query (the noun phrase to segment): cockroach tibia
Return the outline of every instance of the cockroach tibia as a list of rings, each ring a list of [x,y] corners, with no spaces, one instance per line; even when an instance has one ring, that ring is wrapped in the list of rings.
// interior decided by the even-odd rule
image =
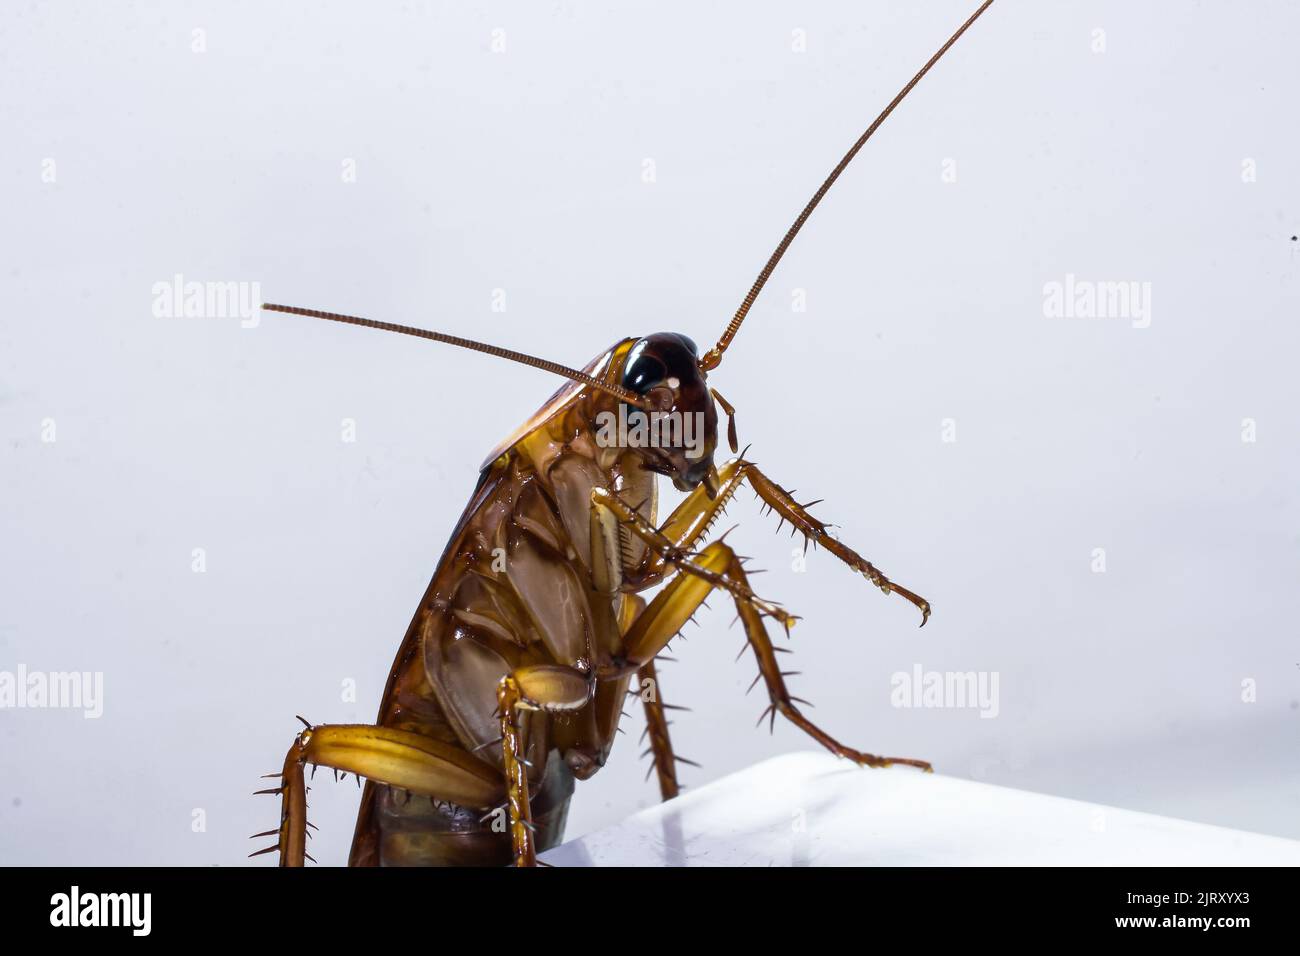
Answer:
[[[820,200],[889,113],[993,1],[986,0],[895,97],[842,158],[782,239],[716,344],[702,355],[684,334],[662,333],[622,339],[581,370],[450,335],[345,315],[274,304],[263,308],[428,338],[544,369],[570,379],[535,415],[491,454],[398,651],[375,725],[308,725],[288,750],[278,788],[283,806],[276,845],[282,865],[301,866],[307,858],[304,767],[317,765],[367,778],[349,862],[355,865],[535,864],[537,852],[560,842],[574,781],[591,777],[608,758],[631,679],[654,680],[654,658],[713,591],[722,591],[734,602],[770,700],[764,719],[786,718],[836,755],[873,768],[899,763],[929,769],[924,761],[876,756],[843,745],[808,719],[788,692],[764,619],[788,629],[796,618],[752,590],[741,559],[722,541],[705,541],[712,522],[746,481],[769,510],[880,589],[916,605],[924,625],[931,606],[828,533],[826,527],[744,455],[714,466],[719,408],[727,416],[730,450],[738,451],[734,410],[708,382],[777,263]],[[660,699],[646,701],[647,733],[663,798],[677,794],[676,763]],[[685,498],[663,521],[658,517],[656,475],[666,476]],[[648,603],[639,593],[664,585]]]

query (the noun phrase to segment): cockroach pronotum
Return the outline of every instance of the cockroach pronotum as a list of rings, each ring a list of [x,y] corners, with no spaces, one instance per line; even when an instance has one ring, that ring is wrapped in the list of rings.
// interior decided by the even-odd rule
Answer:
[[[931,605],[827,532],[827,527],[742,454],[716,468],[718,409],[727,415],[729,446],[738,452],[734,409],[708,382],[778,262],[818,203],[881,123],[992,2],[985,0],[891,101],[842,158],[785,234],[719,338],[703,356],[687,336],[671,332],[624,338],[580,370],[509,350],[445,334],[346,315],[268,303],[264,308],[427,338],[545,369],[570,380],[490,455],[396,655],[375,725],[307,725],[288,750],[278,786],[262,792],[282,795],[281,821],[274,844],[254,854],[279,851],[281,866],[302,866],[306,858],[306,764],[366,778],[350,856],[350,865],[536,865],[538,853],[560,842],[574,783],[599,771],[610,751],[631,680],[655,688],[655,658],[713,590],[724,591],[734,602],[771,702],[762,717],[783,716],[837,756],[871,768],[902,764],[929,770],[925,761],[877,756],[845,746],[809,720],[789,693],[764,619],[789,629],[795,616],[752,591],[741,560],[724,541],[704,542],[713,522],[745,481],[766,507],[883,591],[913,603],[926,623]],[[660,694],[643,695],[650,749],[663,799],[677,795],[676,764]],[[656,475],[666,476],[685,498],[661,523],[657,516]],[[662,584],[649,602],[638,593]]]

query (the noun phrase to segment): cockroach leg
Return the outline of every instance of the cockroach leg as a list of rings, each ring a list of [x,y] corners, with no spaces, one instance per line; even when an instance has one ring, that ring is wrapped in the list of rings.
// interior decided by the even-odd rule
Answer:
[[[910,758],[880,757],[847,747],[822,730],[800,711],[788,691],[773,645],[760,616],[755,609],[737,600],[737,607],[749,642],[757,659],[761,676],[767,687],[773,720],[777,711],[831,752],[861,765],[873,767],[886,767],[896,764],[913,766],[929,772],[933,769],[928,762]],[[739,560],[733,556],[729,574],[744,579],[744,573]]]
[[[642,739],[649,738],[649,752],[653,761],[649,772],[656,773],[662,799],[666,801],[678,795],[681,788],[676,776],[676,764],[679,760],[674,753],[669,733],[666,711],[670,707],[663,702],[662,689],[656,671],[655,662],[652,658],[637,669],[637,689],[628,693],[642,699],[646,717],[646,727]],[[634,594],[623,594],[619,610],[619,635],[627,634],[647,605],[646,599]],[[647,686],[651,692],[645,693]]]
[[[623,652],[628,665],[639,668],[652,661],[677,634],[714,589],[713,579],[728,580],[723,576],[731,564],[734,553],[724,542],[716,542],[706,547],[696,556],[695,565],[703,574],[682,574],[675,577],[650,602],[625,634]],[[746,606],[754,607],[752,600],[745,598]]]
[[[508,810],[513,862],[516,867],[531,867],[537,865],[534,831],[531,814],[528,780],[523,758],[525,752],[520,717],[522,695],[517,680],[510,674],[501,679],[497,691],[506,784],[506,797]]]
[[[808,719],[796,706],[796,699],[789,694],[771,641],[762,620],[763,610],[753,601],[740,595],[749,591],[746,576],[738,556],[724,542],[714,542],[698,554],[697,561],[701,567],[739,586],[733,593],[737,595],[735,603],[746,632],[747,639],[756,656],[771,704],[763,716],[781,714],[827,749],[860,765],[879,767],[902,764],[930,770],[928,762],[909,758],[881,757],[845,746]],[[644,666],[673,638],[712,590],[712,583],[702,576],[684,574],[675,578],[650,602],[625,637],[625,656],[632,665]]]
[[[735,492],[747,480],[763,502],[804,536],[807,541],[830,552],[887,594],[896,593],[917,607],[922,615],[922,626],[928,620],[931,609],[928,601],[906,588],[890,580],[871,563],[831,535],[826,524],[815,518],[786,491],[766,476],[751,462],[741,457],[729,461],[718,470],[719,492],[712,501],[703,487],[695,489],[656,531],[661,546],[648,548],[639,567],[626,576],[639,587],[656,584],[673,564],[664,555],[672,553],[668,548],[687,553],[698,545],[720,515]]]
[[[646,729],[653,761],[653,769],[657,774],[662,799],[666,801],[677,796],[681,790],[676,775],[676,758],[674,754],[654,662],[653,659],[645,662],[637,671],[638,685],[644,689],[649,681],[650,694],[641,693],[646,717]]]
[[[718,490],[711,499],[706,488],[701,486],[692,491],[673,511],[657,531],[660,538],[678,552],[688,553],[695,549],[722,515],[742,483],[744,461],[738,458],[725,463],[717,472]],[[658,584],[674,568],[664,555],[664,549],[647,548],[638,567],[626,575],[630,583],[637,588],[647,588]]]
[[[502,678],[497,687],[497,699],[502,741],[503,764],[505,772],[505,790],[514,865],[520,867],[537,866],[536,843],[531,813],[527,767],[524,756],[528,748],[520,715],[522,711],[541,710],[553,713],[579,710],[587,705],[594,693],[595,683],[591,676],[575,669],[559,665],[538,665],[518,669]]]
[[[735,598],[744,600],[762,613],[777,620],[786,628],[791,627],[798,617],[775,604],[758,597],[745,581],[734,580],[711,568],[701,559],[706,552],[694,555],[676,545],[637,511],[608,489],[597,487],[591,491],[592,507],[607,509],[655,552],[664,563],[701,584],[705,593],[714,587],[730,592]],[[635,586],[644,587],[643,582],[637,582]]]
[[[752,463],[744,462],[743,474],[763,502],[805,536],[805,540],[826,549],[854,570],[862,574],[885,594],[896,593],[917,607],[922,615],[922,627],[932,613],[929,602],[908,589],[893,582],[864,558],[829,534],[826,524],[811,516],[804,506],[796,503],[789,493],[769,479]]]
[[[277,844],[258,853],[279,849],[281,866],[302,867],[306,859],[306,789],[303,769],[307,763],[364,776],[373,781],[476,809],[487,809],[499,804],[504,792],[499,769],[465,751],[415,733],[370,725],[322,725],[301,731],[286,755],[281,786],[266,792],[282,794],[282,816]]]

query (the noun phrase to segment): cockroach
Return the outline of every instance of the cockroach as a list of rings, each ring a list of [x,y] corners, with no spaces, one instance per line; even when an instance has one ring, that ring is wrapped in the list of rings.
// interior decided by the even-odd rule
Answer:
[[[558,374],[569,380],[528,421],[491,453],[399,647],[375,725],[305,725],[286,755],[278,786],[261,792],[281,795],[281,819],[274,844],[252,855],[278,851],[282,866],[304,866],[307,831],[305,766],[321,766],[366,779],[349,859],[350,865],[536,865],[538,853],[560,842],[574,784],[597,773],[610,753],[632,678],[640,688],[657,688],[655,659],[714,590],[733,600],[769,697],[760,721],[781,715],[836,755],[868,768],[904,764],[929,771],[926,761],[878,756],[843,745],[807,718],[789,693],[765,619],[789,630],[796,617],[752,590],[741,558],[722,540],[705,543],[709,529],[746,481],[767,509],[884,592],[910,601],[927,621],[931,604],[894,581],[841,541],[743,454],[715,467],[719,409],[727,416],[730,451],[738,453],[735,410],[708,382],[779,261],[818,203],[881,123],[992,2],[985,0],[870,124],[808,202],[767,261],[717,342],[703,355],[686,335],[666,332],[622,339],[580,370],[500,347],[418,328],[304,308],[266,304],[265,309],[406,334],[481,352]],[[643,693],[650,753],[663,800],[680,792],[662,694]],[[686,498],[660,523],[656,476],[665,476]],[[639,593],[663,585],[649,602]]]

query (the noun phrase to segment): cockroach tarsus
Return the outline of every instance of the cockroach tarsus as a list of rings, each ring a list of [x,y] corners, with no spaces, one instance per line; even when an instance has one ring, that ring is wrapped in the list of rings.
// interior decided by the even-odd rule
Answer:
[[[647,749],[664,800],[679,793],[674,752],[655,668],[656,659],[711,593],[722,592],[732,599],[770,700],[758,722],[783,716],[834,754],[871,768],[902,764],[930,770],[925,761],[877,756],[845,746],[806,717],[789,691],[764,619],[788,629],[797,617],[753,592],[742,559],[721,539],[705,544],[707,535],[741,485],[747,482],[766,509],[881,589],[915,604],[925,624],[931,606],[839,540],[788,493],[743,453],[715,467],[719,408],[727,416],[730,451],[738,452],[735,408],[707,383],[781,257],[826,192],[888,115],[993,0],[985,0],[873,121],[809,201],[767,262],[716,344],[701,356],[692,340],[674,332],[622,339],[581,370],[455,336],[330,312],[267,304],[263,308],[432,339],[550,371],[569,379],[538,412],[490,455],[398,651],[373,725],[305,725],[286,755],[278,785],[258,792],[281,796],[281,819],[275,843],[252,855],[279,851],[282,866],[302,866],[307,858],[306,765],[366,779],[349,861],[353,865],[536,865],[538,852],[560,842],[574,781],[589,778],[606,762],[629,694],[644,700]],[[631,409],[656,421],[677,415],[701,424],[696,440],[641,443],[598,440],[596,423]],[[666,476],[686,498],[660,523],[655,476]],[[640,592],[663,585],[649,602]]]

